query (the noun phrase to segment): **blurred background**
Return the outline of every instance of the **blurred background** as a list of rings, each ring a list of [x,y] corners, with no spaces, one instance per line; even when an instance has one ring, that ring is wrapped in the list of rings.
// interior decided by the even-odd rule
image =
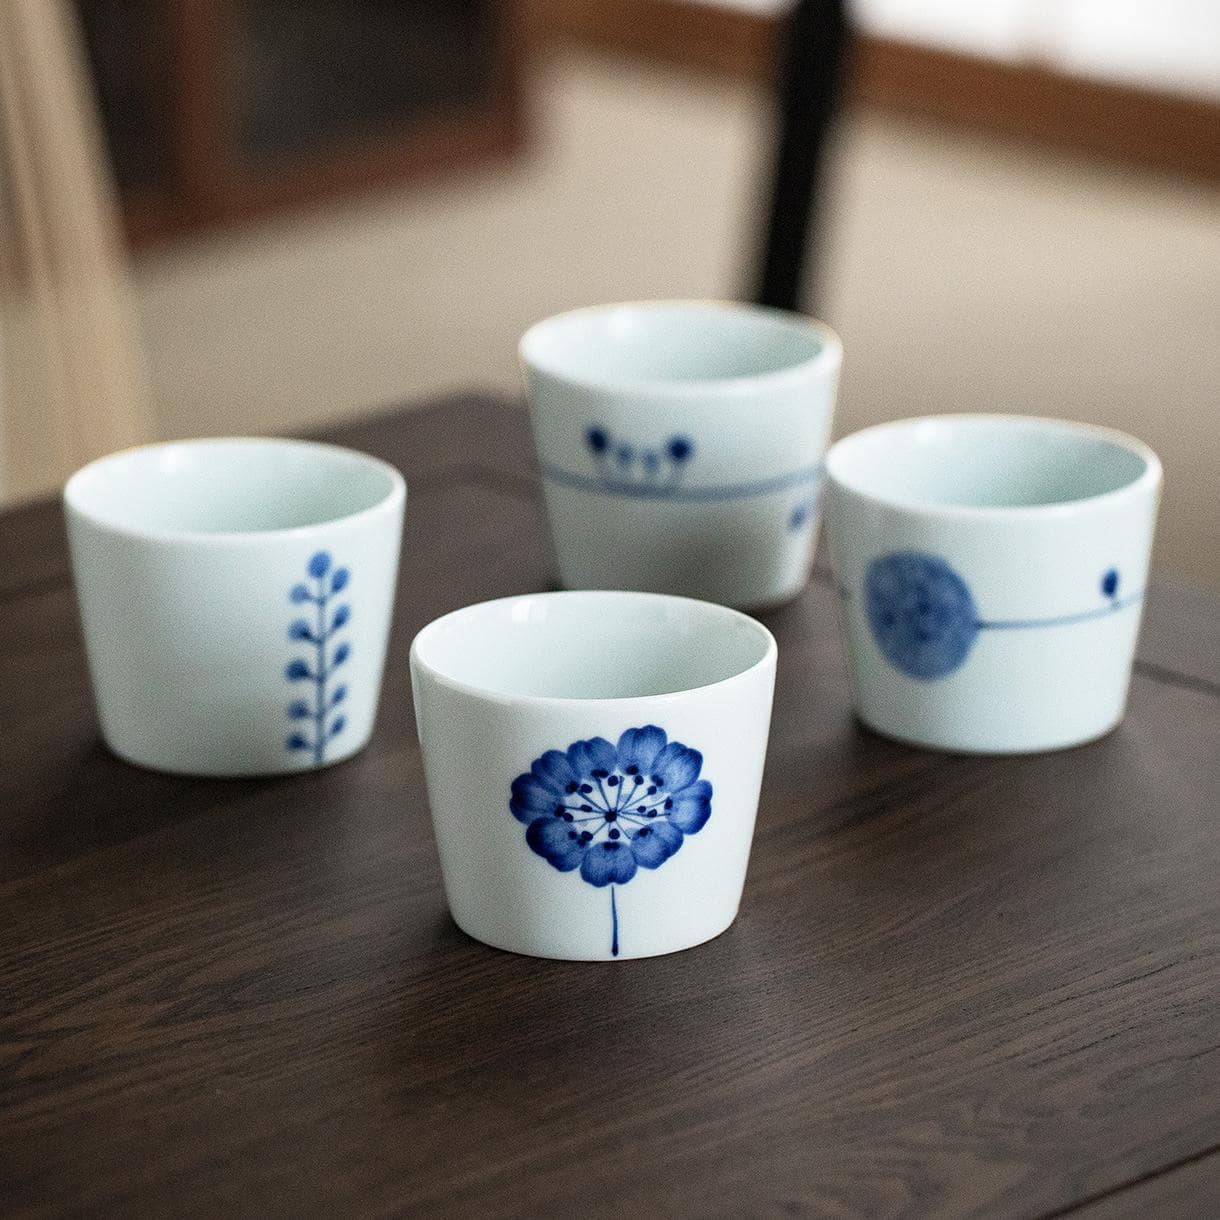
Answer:
[[[872,0],[801,4],[775,0],[0,0],[0,501],[11,503],[52,492],[73,467],[118,445],[185,435],[309,431],[339,420],[474,388],[519,395],[515,340],[533,320],[574,305],[647,297],[766,297],[813,311],[840,331],[846,351],[837,435],[883,419],[943,411],[1016,411],[1088,420],[1132,432],[1159,450],[1168,476],[1156,557],[1161,568],[1220,587],[1220,10],[1214,0]]]

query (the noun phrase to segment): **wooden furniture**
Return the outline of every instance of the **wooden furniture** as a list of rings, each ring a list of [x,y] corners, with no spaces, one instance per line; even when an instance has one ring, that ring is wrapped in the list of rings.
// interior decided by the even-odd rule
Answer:
[[[778,81],[778,137],[756,299],[762,304],[790,310],[817,311],[816,302],[808,298],[806,269],[814,257],[811,235],[817,233],[821,183],[828,139],[842,93],[849,27],[844,0],[798,0],[785,26],[785,49]]]
[[[1120,82],[1080,77],[1036,59],[1014,63],[858,32],[853,39],[847,78],[848,101],[902,114],[913,114],[992,135],[1025,139],[1079,153],[1197,177],[1211,183],[1220,178],[1220,104],[1209,98],[1181,95]],[[777,38],[782,56],[784,25],[773,12],[718,4],[675,0],[524,0],[537,29],[768,83],[775,79]]]
[[[516,0],[174,0],[78,0],[131,237],[138,243],[196,227],[234,223],[302,201],[470,165],[519,146],[521,122]]]
[[[1167,581],[1153,583],[1126,722],[1108,738],[1071,752],[1012,758],[946,756],[893,745],[853,723],[829,575],[822,569],[799,600],[766,617],[781,646],[774,722],[753,859],[738,923],[717,941],[673,957],[615,964],[567,964],[513,957],[466,940],[447,917],[425,798],[405,663],[412,634],[437,614],[475,600],[549,587],[554,577],[524,421],[516,408],[473,396],[336,430],[332,438],[397,462],[410,481],[404,561],[379,728],[368,751],[339,767],[280,781],[191,781],[137,770],[110,757],[97,741],[57,505],[44,504],[0,516],[3,730],[0,734],[0,1193],[6,1216],[288,1214],[452,1216],[1215,1215],[1220,1204],[1220,833],[1220,598]]]

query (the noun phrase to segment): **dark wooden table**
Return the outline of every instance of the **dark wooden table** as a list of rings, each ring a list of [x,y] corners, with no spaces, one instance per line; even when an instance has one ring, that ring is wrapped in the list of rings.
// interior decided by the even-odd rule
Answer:
[[[522,418],[510,405],[468,397],[338,431],[333,438],[396,462],[410,479],[405,553],[379,729],[365,754],[330,770],[280,781],[187,781],[132,769],[98,744],[57,505],[42,505],[0,516],[0,1211],[4,1215],[416,1215],[695,1216],[1220,1215],[1220,598],[1160,581],[1152,588],[1128,717],[1109,739],[1069,752],[1012,759],[945,756],[890,744],[854,724],[827,576],[767,620],[781,643],[776,708],[754,853],[739,922],[719,940],[677,956],[609,965],[549,963],[490,951],[456,931],[444,906],[409,698],[407,654],[412,634],[436,615],[475,600],[549,587],[555,576]]]

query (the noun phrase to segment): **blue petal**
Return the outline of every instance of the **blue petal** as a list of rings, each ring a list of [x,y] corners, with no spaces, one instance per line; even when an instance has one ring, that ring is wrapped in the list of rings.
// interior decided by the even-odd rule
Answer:
[[[637,871],[636,859],[629,845],[622,840],[599,843],[588,848],[581,864],[581,877],[589,883],[599,887],[614,883],[622,884],[630,881]],[[559,819],[553,819],[556,825],[562,824]]]
[[[517,819],[526,824],[545,814],[553,816],[555,809],[563,800],[563,793],[557,794],[548,786],[544,784],[532,773],[526,773],[516,777],[511,786],[510,810]]]
[[[311,594],[307,586],[302,583],[297,583],[291,590],[289,595],[292,602],[299,604],[312,600]]]
[[[643,727],[628,729],[619,738],[617,749],[618,767],[625,771],[633,765],[642,774],[651,774],[654,761],[666,745],[667,737],[665,731],[654,725],[648,725]]]
[[[350,571],[346,568],[339,568],[333,574],[331,580],[331,589],[332,593],[337,593],[347,586],[350,578]]]
[[[700,780],[672,796],[673,808],[666,813],[670,821],[685,834],[695,834],[706,824],[711,812],[712,785],[706,780]]]
[[[285,674],[288,681],[295,681],[308,679],[313,677],[311,670],[305,661],[300,659],[293,659],[286,668]]]
[[[290,625],[288,633],[288,638],[293,641],[313,641],[314,637],[309,624],[305,619],[297,619]]]
[[[319,551],[312,556],[308,564],[308,571],[310,576],[317,578],[323,577],[331,567],[331,555],[325,551]]]
[[[652,774],[660,781],[660,785],[671,793],[675,793],[693,783],[698,776],[702,765],[702,754],[678,742],[670,742],[655,759],[651,768]]]
[[[577,778],[590,777],[595,770],[614,771],[617,765],[617,754],[610,742],[600,736],[586,741],[578,741],[569,746],[567,753],[568,763]]]
[[[526,841],[533,851],[542,856],[559,871],[571,871],[580,865],[587,849],[569,822],[548,815],[537,818],[530,823],[526,835]]]
[[[532,763],[532,772],[541,784],[550,789],[557,798],[565,793],[568,785],[577,781],[578,777],[572,771],[565,753],[557,750],[548,750]]]
[[[678,850],[681,846],[684,838],[682,831],[668,821],[659,819],[637,831],[631,838],[630,844],[637,863],[644,868],[655,869]]]

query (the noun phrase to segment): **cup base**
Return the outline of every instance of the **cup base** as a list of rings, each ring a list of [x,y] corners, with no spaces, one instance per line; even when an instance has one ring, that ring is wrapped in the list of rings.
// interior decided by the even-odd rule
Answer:
[[[684,597],[720,605],[739,612],[755,616],[779,610],[796,600],[808,586],[810,577],[806,576],[789,588],[755,597],[728,598],[705,589],[687,591],[677,587],[655,588],[623,584],[573,583],[560,578],[550,583],[548,587],[549,591],[570,592],[595,591],[625,591],[655,593]]]
[[[893,742],[931,751],[972,756],[1018,756],[1060,752],[1094,743],[1113,733],[1122,722],[1123,714],[1097,732],[1061,741],[1044,742],[1018,746],[1011,745],[953,744],[938,740],[924,739],[885,728],[870,721],[864,714],[857,710],[854,715],[858,725],[869,732]]]
[[[348,750],[317,763],[303,764],[287,760],[285,765],[273,767],[225,767],[207,768],[202,766],[180,765],[152,761],[138,757],[116,746],[102,733],[99,738],[105,749],[121,762],[149,772],[192,778],[230,780],[288,777],[325,770],[346,762],[364,751],[371,739],[371,735]]]
[[[623,953],[616,955],[609,953],[581,955],[562,955],[545,952],[507,943],[507,939],[478,935],[463,925],[461,921],[450,912],[454,924],[461,932],[472,940],[489,948],[518,956],[561,962],[602,962],[615,963],[666,956],[688,951],[717,939],[731,929],[737,918],[738,910],[734,911],[729,921],[717,930],[704,937],[689,943],[647,952]]]

